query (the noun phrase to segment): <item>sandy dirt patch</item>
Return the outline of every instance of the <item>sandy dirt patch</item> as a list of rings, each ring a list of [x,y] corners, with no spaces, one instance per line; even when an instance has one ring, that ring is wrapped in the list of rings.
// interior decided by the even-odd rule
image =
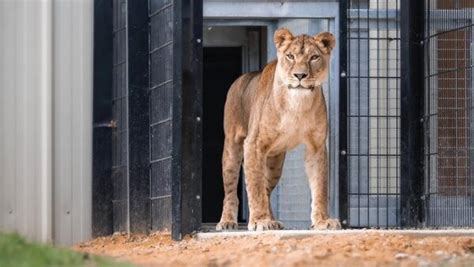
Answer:
[[[168,233],[156,233],[149,236],[134,235],[130,236],[118,234],[112,236],[100,238],[74,246],[74,250],[82,252],[108,256],[143,266],[474,266],[474,237],[431,236],[423,237],[395,234],[387,234],[382,231],[376,233],[337,235],[325,235],[300,238],[284,238],[271,236],[222,237],[204,240],[188,237],[180,242],[172,241]]]

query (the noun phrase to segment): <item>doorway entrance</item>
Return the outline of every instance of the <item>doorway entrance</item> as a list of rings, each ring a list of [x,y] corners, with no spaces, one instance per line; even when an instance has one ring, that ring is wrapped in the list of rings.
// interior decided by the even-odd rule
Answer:
[[[273,35],[275,30],[280,27],[285,27],[289,29],[295,34],[309,33],[314,34],[324,31],[336,32],[335,19],[319,17],[315,18],[289,18],[281,17],[277,18],[256,20],[224,20],[220,19],[210,20],[205,20],[203,32],[204,50],[205,55],[208,48],[241,47],[242,55],[242,73],[261,69],[269,60],[273,60],[276,56],[276,51],[273,41]],[[277,219],[283,222],[288,229],[307,229],[310,224],[310,193],[306,175],[304,171],[304,146],[299,146],[287,154],[280,183],[275,189],[271,197],[272,210]],[[220,213],[222,208],[223,192],[221,168],[221,159],[223,139],[215,142],[220,142],[211,156],[206,154],[206,131],[222,131],[222,123],[217,130],[213,124],[208,126],[204,121],[203,174],[203,223],[216,223],[220,218]],[[335,79],[338,67],[338,53],[335,49],[334,56],[334,61],[331,65],[330,76],[327,82],[323,85],[324,93],[326,97],[331,127],[328,143],[331,170],[330,171],[330,202],[331,214],[336,216],[338,193],[337,179],[338,154],[333,152],[338,150],[338,119],[337,106],[338,100],[337,79]],[[216,112],[210,108],[216,101],[225,101],[225,97],[221,100],[214,99],[206,103],[206,85],[210,82],[214,83],[217,76],[206,69],[206,54],[204,60],[203,112],[206,119],[206,112]],[[246,193],[243,186],[239,186],[239,198],[241,205],[239,212],[239,218],[244,222],[248,214]],[[212,212],[214,217],[209,218],[205,215]],[[226,67],[219,67],[216,71],[217,73]],[[231,83],[221,90],[227,91]],[[223,102],[220,117],[223,119]],[[220,165],[211,167],[211,164]],[[216,154],[218,148],[221,152]],[[215,113],[210,116],[217,116]]]
[[[218,27],[208,27],[204,29],[203,68],[203,144],[202,207],[202,215],[203,223],[215,224],[220,220],[224,195],[222,175],[222,168],[221,159],[223,150],[224,138],[223,124],[224,116],[224,107],[228,90],[233,82],[243,73],[260,69],[261,63],[266,61],[261,58],[262,43],[260,40],[265,28],[259,27],[231,26],[232,27],[222,26]],[[242,223],[246,222],[247,214],[246,195],[242,176],[238,186],[238,195],[240,202],[238,220]]]
[[[224,141],[223,120],[224,116],[224,107],[226,96],[231,84],[242,74],[242,47],[208,47],[203,49],[203,160],[203,185],[202,210],[203,222],[219,222],[222,206],[222,201],[224,197],[221,159]]]

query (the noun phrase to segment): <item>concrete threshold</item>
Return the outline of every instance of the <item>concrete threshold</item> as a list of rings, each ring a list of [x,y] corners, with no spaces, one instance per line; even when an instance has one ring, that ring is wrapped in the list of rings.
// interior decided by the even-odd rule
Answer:
[[[201,240],[219,238],[253,237],[266,236],[277,237],[281,239],[296,238],[303,238],[327,235],[352,235],[375,234],[398,235],[407,235],[420,237],[445,236],[453,237],[458,236],[474,237],[474,229],[408,229],[404,230],[392,229],[385,230],[373,229],[352,229],[348,230],[283,230],[261,231],[241,231],[243,230],[236,231],[214,232],[199,232],[195,234],[195,238]]]

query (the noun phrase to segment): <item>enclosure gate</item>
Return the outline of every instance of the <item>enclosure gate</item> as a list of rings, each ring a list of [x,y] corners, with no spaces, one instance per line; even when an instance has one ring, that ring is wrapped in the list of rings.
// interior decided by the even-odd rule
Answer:
[[[474,173],[470,166],[474,159],[472,140],[474,136],[472,110],[472,90],[473,14],[474,2],[469,0],[430,0],[420,1],[398,0],[341,0],[341,43],[340,172],[340,215],[347,227],[378,227],[383,228],[413,226],[445,227],[452,226],[462,227],[474,225],[474,199],[472,195]]]
[[[400,141],[400,45],[399,2],[390,0],[384,1],[369,1],[353,0],[341,2],[342,16],[346,16],[344,28],[346,40],[340,40],[347,55],[341,58],[345,63],[346,72],[341,73],[341,92],[345,92],[346,98],[341,101],[341,115],[347,118],[341,118],[341,142],[346,142],[346,148],[341,151],[346,167],[341,162],[341,167],[346,168],[346,180],[342,176],[341,183],[347,180],[347,207],[342,207],[347,215],[347,227],[389,227],[398,226],[400,222]],[[346,135],[342,130],[346,128]]]

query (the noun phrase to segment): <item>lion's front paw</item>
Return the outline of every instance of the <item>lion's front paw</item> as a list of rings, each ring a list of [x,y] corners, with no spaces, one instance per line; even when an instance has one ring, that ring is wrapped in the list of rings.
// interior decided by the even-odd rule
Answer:
[[[216,230],[219,231],[233,230],[237,230],[238,228],[238,223],[235,221],[220,221],[216,226]]]
[[[340,220],[334,219],[326,219],[328,220],[324,220],[312,225],[311,228],[315,230],[336,230],[341,229],[341,225],[339,221]]]
[[[251,231],[257,231],[276,230],[280,230],[284,228],[282,223],[278,221],[274,220],[257,220],[259,221],[251,222],[248,225],[248,230]]]

